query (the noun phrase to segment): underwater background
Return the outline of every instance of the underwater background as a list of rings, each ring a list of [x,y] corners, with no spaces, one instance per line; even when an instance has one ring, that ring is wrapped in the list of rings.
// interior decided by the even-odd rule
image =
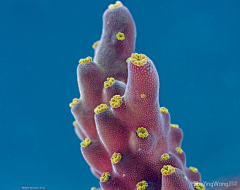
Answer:
[[[79,97],[76,74],[76,70],[79,59],[95,55],[91,44],[100,39],[102,30],[102,16],[107,7],[116,1],[104,0],[6,0],[0,0],[0,114],[0,124],[1,128],[0,139],[0,190],[19,190],[25,187],[36,187],[51,190],[69,189],[74,190],[89,190],[92,186],[99,187],[99,180],[92,175],[89,167],[82,156],[80,150],[80,141],[75,134],[72,123],[74,119],[70,111],[69,104],[74,97]],[[182,147],[186,154],[187,166],[193,166],[198,168],[202,176],[202,181],[209,182],[217,181],[226,182],[225,178],[232,178],[240,175],[240,63],[240,0],[234,0],[167,0],[129,0],[122,2],[130,11],[135,21],[137,30],[136,47],[135,52],[145,54],[155,63],[160,79],[160,105],[169,109],[172,123],[177,123],[184,132]],[[207,189],[213,188],[207,185]]]

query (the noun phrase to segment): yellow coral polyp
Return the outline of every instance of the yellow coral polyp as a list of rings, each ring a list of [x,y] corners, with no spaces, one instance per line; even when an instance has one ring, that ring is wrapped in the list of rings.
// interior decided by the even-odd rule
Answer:
[[[69,105],[71,107],[75,106],[78,102],[79,99],[76,98],[75,97]]]
[[[174,129],[179,128],[179,125],[175,124],[174,124],[170,124],[171,129],[172,128],[176,128]]]
[[[147,128],[141,127],[140,128],[139,127],[137,131],[136,131],[139,137],[144,138],[148,136],[148,133],[146,129]]]
[[[79,62],[80,63],[85,63],[92,62],[92,57],[88,56],[88,57],[84,59],[80,59]]]
[[[126,61],[127,65],[128,64],[131,57],[129,57]]]
[[[145,94],[141,94],[141,98],[145,98],[147,96]]]
[[[84,141],[80,143],[82,147],[88,147],[86,146],[90,145],[91,141],[89,138],[85,138],[85,140]]]
[[[179,147],[178,146],[175,150],[179,153],[182,153],[184,151]]]
[[[139,182],[138,182],[136,186],[137,186],[137,190],[144,190],[148,187],[148,183],[144,180],[143,180]]]
[[[120,161],[122,157],[120,153],[114,153],[111,158],[111,162],[114,164],[116,164]]]
[[[116,1],[116,3],[115,4],[111,4],[107,7],[110,9],[116,8],[117,7],[122,6],[124,5],[120,2],[122,1]]]
[[[109,180],[110,176],[111,175],[107,172],[105,172],[101,175],[100,180],[101,182],[105,182]]]
[[[94,50],[97,46],[99,42],[99,40],[95,42],[92,46],[92,47]]]
[[[147,62],[147,58],[145,54],[143,54],[133,53],[131,56],[131,63],[137,66],[142,66],[146,64]]]
[[[194,184],[194,189],[199,190],[205,190],[205,186],[201,183],[197,182]]]
[[[121,106],[122,104],[122,97],[121,99],[120,95],[116,95],[114,96],[113,96],[109,102],[110,104],[113,108],[117,108]]]
[[[168,113],[168,109],[164,107],[160,107],[160,111],[163,113]]]
[[[74,127],[78,127],[78,125],[77,121],[74,121],[73,124]]]
[[[118,32],[117,36],[116,34],[117,39],[122,41],[123,39],[124,41],[125,37],[124,33]]]
[[[93,187],[89,190],[97,190],[96,187]]]
[[[104,87],[107,88],[111,87],[115,80],[113,77],[107,78],[107,81],[104,82]]]
[[[198,171],[198,169],[194,167],[189,167],[189,171],[194,172],[192,173],[197,173]]]
[[[94,109],[94,113],[97,114],[98,114],[107,110],[107,105],[105,104],[101,104],[99,105]]]
[[[172,174],[174,171],[175,173],[175,168],[173,166],[169,165],[164,165],[162,169],[161,168],[161,173],[166,176]]]
[[[165,160],[169,159],[169,154],[168,153],[164,153],[161,157],[162,162],[163,161],[167,161]]]

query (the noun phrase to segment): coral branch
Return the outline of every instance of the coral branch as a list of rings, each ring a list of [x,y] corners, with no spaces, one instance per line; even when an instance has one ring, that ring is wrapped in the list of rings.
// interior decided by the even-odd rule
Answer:
[[[171,124],[170,115],[168,109],[159,105],[159,79],[157,71],[154,64],[150,58],[143,54],[133,53],[135,45],[136,31],[133,19],[128,9],[118,0],[115,4],[111,4],[105,12],[103,16],[103,30],[101,39],[93,44],[93,48],[95,52],[94,58],[88,57],[84,59],[80,59],[77,71],[79,89],[81,95],[79,99],[75,98],[71,104],[70,102],[71,111],[76,121],[73,122],[76,134],[81,139],[81,150],[85,159],[90,166],[92,172],[100,181],[101,190],[181,190],[206,189],[200,182],[201,176],[197,169],[193,167],[186,168],[186,159],[184,151],[181,148],[181,144],[183,133],[177,124]],[[91,190],[97,190],[94,186]]]

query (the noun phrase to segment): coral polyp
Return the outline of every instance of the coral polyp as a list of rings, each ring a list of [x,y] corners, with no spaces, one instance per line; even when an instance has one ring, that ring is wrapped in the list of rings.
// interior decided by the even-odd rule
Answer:
[[[173,166],[169,165],[164,165],[162,169],[161,170],[162,174],[165,175],[169,175],[173,173],[174,171],[175,173],[175,168]]]
[[[105,12],[103,16],[103,32],[100,40],[94,43],[94,58],[88,57],[84,59],[80,59],[77,69],[77,77],[80,94],[80,99],[75,98],[70,105],[71,111],[75,119],[73,123],[75,132],[81,141],[81,151],[86,162],[90,165],[91,171],[99,180],[101,187],[97,189],[93,186],[92,190],[182,190],[206,189],[201,183],[201,177],[199,171],[193,167],[186,168],[186,156],[184,152],[181,148],[181,144],[183,133],[178,124],[171,124],[169,109],[160,106],[159,101],[159,77],[155,66],[152,60],[144,54],[134,52],[135,47],[136,31],[135,23],[128,9],[119,0],[115,4],[111,4]]]
[[[114,153],[111,158],[111,162],[114,164],[116,164],[120,161],[122,157],[120,153]]]
[[[145,65],[147,62],[147,60],[146,55],[143,54],[133,53],[131,57],[131,63],[135,64],[133,65],[141,66]]]
[[[84,59],[80,59],[79,62],[80,63],[88,63],[92,61],[92,57],[88,56],[88,57]]]
[[[125,39],[125,37],[123,33],[119,32],[116,36],[118,40],[122,40],[121,41]]]
[[[144,181],[142,181],[138,183],[137,183],[136,187],[137,185],[137,190],[144,190],[148,187],[148,183],[147,182],[143,180]]]
[[[113,108],[117,108],[121,106],[122,102],[122,97],[121,99],[120,95],[116,95],[114,96],[113,96],[109,102],[110,104]]]

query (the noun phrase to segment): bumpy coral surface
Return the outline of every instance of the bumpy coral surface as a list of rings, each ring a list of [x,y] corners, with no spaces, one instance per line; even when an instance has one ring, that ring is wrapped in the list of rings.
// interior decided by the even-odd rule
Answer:
[[[136,33],[135,23],[128,9],[119,1],[114,4],[110,5],[103,15],[103,31],[100,41],[95,42],[92,47],[95,51],[94,59],[88,57],[84,59],[80,59],[77,71],[78,81],[80,92],[80,99],[74,98],[70,106],[75,119],[74,124],[76,133],[81,141],[81,151],[85,159],[90,166],[93,174],[100,179],[100,188],[97,190],[145,190],[204,190],[205,188],[200,181],[200,174],[195,167],[186,168],[185,152],[180,148],[181,144],[183,133],[177,124],[171,124],[168,109],[159,106],[159,79],[157,71],[151,59],[143,54],[134,53]]]

